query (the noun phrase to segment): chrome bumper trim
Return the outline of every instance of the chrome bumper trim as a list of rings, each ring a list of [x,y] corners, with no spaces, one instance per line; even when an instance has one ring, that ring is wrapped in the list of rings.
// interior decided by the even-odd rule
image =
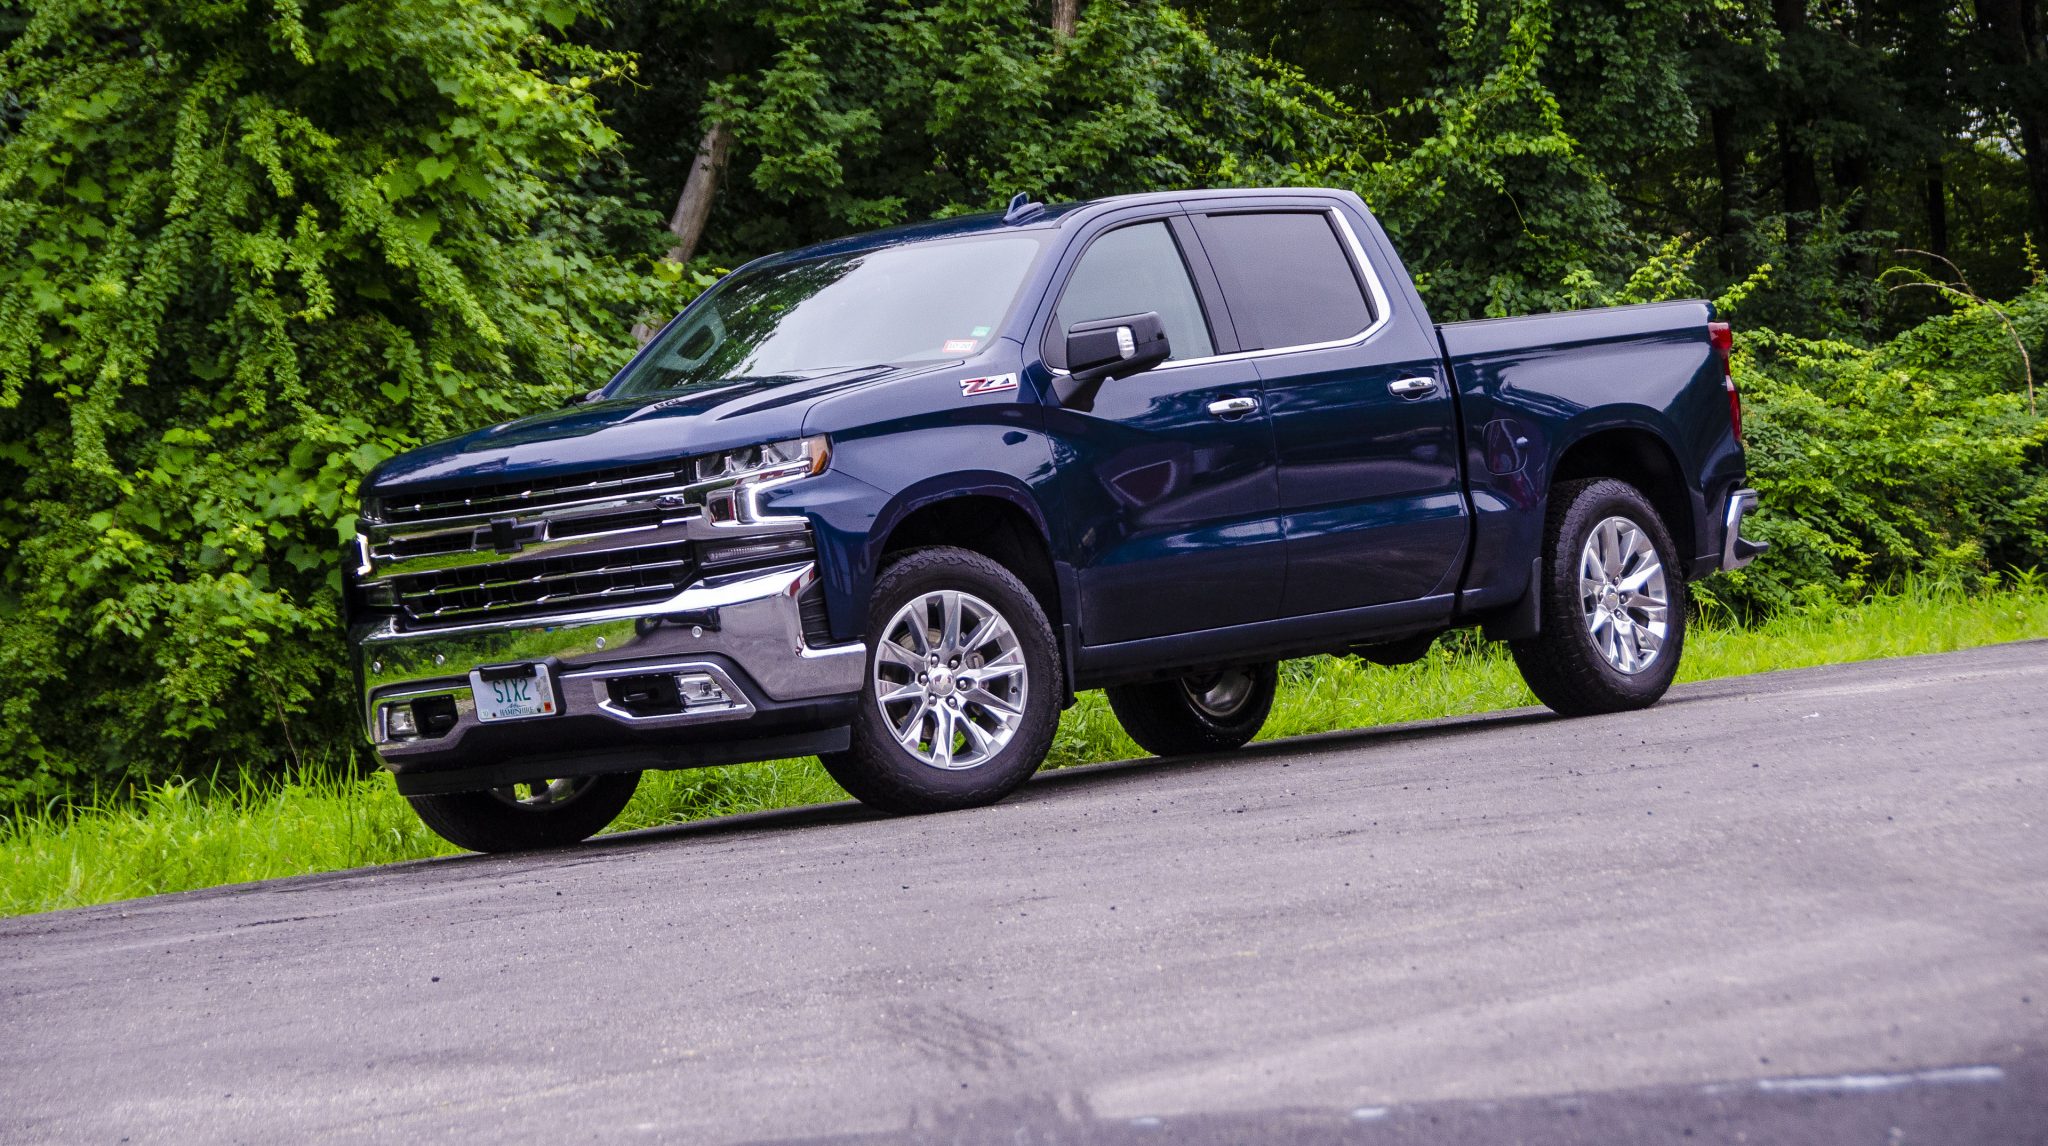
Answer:
[[[1759,496],[1754,490],[1740,489],[1730,493],[1724,516],[1724,538],[1720,569],[1726,571],[1743,568],[1768,549],[1768,543],[1751,541],[1741,538],[1740,529],[1743,518],[1759,504]]]
[[[819,579],[815,563],[805,563],[701,581],[660,603],[403,632],[390,620],[358,632],[355,652],[362,672],[362,716],[371,739],[386,757],[439,754],[453,750],[467,731],[477,725],[467,674],[478,666],[519,661],[548,661],[552,666],[563,716],[595,715],[639,729],[745,719],[756,712],[755,699],[780,702],[850,695],[859,691],[868,653],[864,643],[811,647],[803,636],[798,597]],[[682,670],[709,673],[743,706],[638,718],[609,705],[606,681],[615,676]],[[389,703],[434,695],[454,695],[458,712],[457,726],[441,737],[399,741],[385,739],[385,708]],[[752,684],[744,688],[720,663],[737,668]]]
[[[758,710],[729,674],[713,663],[688,661],[653,664],[630,664],[581,671],[564,677],[564,686],[578,686],[564,691],[580,692],[588,705],[613,720],[636,727],[651,728],[747,719]],[[688,706],[681,712],[643,716],[629,712],[612,702],[609,686],[611,681],[619,677],[663,675],[708,675],[724,694],[724,703],[714,707]]]

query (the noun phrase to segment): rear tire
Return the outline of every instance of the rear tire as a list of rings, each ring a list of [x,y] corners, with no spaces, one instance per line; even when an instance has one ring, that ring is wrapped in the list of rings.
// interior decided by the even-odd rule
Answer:
[[[1676,549],[1665,525],[1645,496],[1631,485],[1611,478],[1560,483],[1552,491],[1546,523],[1542,565],[1541,630],[1536,637],[1509,642],[1512,654],[1531,691],[1547,706],[1566,717],[1637,710],[1655,703],[1670,686],[1682,655],[1686,625],[1687,592]]]
[[[826,769],[851,796],[876,809],[893,814],[931,813],[991,804],[1010,794],[1037,770],[1050,747],[1058,721],[1061,686],[1057,648],[1047,618],[1035,598],[1012,573],[986,556],[952,546],[913,550],[883,569],[871,594],[867,683],[857,705],[849,750],[819,757]]]
[[[484,791],[408,796],[408,801],[426,825],[451,843],[473,851],[495,853],[560,847],[583,841],[609,825],[630,800],[641,778],[637,772],[556,780],[539,780]]]
[[[1277,662],[1269,662],[1170,680],[1109,687],[1105,691],[1109,704],[1125,731],[1145,750],[1162,757],[1234,750],[1249,742],[1264,725],[1277,691]]]

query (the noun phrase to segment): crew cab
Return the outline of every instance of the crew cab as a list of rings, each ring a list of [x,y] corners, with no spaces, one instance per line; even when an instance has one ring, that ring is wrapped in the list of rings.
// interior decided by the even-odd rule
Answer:
[[[1062,709],[1097,688],[1138,744],[1159,755],[1232,750],[1256,735],[1274,699],[1279,660],[1329,652],[1400,664],[1460,625],[1506,641],[1537,697],[1565,715],[1610,712],[1652,704],[1669,686],[1684,647],[1688,582],[1756,557],[1739,526],[1751,508],[1728,331],[1699,300],[1437,325],[1380,227],[1358,196],[1330,189],[1162,192],[1047,207],[1018,197],[1007,212],[898,227],[758,259],[725,277],[672,320],[605,384],[569,405],[423,447],[383,463],[363,481],[360,534],[347,561],[348,632],[369,741],[426,823],[459,846],[498,851],[573,843],[601,829],[626,805],[642,772],[815,755],[851,795],[889,813],[933,812],[998,801],[1041,766]]]

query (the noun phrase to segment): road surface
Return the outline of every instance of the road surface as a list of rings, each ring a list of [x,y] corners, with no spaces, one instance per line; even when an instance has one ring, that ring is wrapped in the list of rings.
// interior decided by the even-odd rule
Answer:
[[[1263,744],[1223,757],[1110,765],[1042,775],[1003,806],[939,817],[883,820],[847,804],[633,833],[555,855],[468,857],[285,880],[0,921],[0,1141],[1277,1142],[2048,1141],[2048,640],[1960,653],[1685,685],[1649,712],[1568,722],[1531,710]]]

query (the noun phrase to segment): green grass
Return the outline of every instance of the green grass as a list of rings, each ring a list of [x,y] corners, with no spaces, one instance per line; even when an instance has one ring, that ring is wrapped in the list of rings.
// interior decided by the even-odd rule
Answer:
[[[50,910],[208,886],[448,854],[456,851],[424,829],[385,776],[355,777],[315,766],[283,781],[248,781],[226,788],[180,781],[86,806],[26,811],[0,821],[0,915]],[[1692,681],[1778,669],[1943,651],[2048,635],[2048,589],[2030,577],[2003,591],[1972,596],[1937,587],[1915,586],[1853,606],[1821,606],[1751,627],[1707,623],[1691,631],[1679,680]],[[1283,668],[1282,690],[1262,739],[1513,708],[1534,703],[1504,650],[1462,632],[1440,641],[1420,663],[1391,669],[1325,657],[1290,663]],[[613,831],[845,798],[815,761],[802,759],[690,772],[649,773]],[[1062,720],[1048,766],[1067,766],[1143,755],[1119,728],[1100,694],[1087,694]]]

